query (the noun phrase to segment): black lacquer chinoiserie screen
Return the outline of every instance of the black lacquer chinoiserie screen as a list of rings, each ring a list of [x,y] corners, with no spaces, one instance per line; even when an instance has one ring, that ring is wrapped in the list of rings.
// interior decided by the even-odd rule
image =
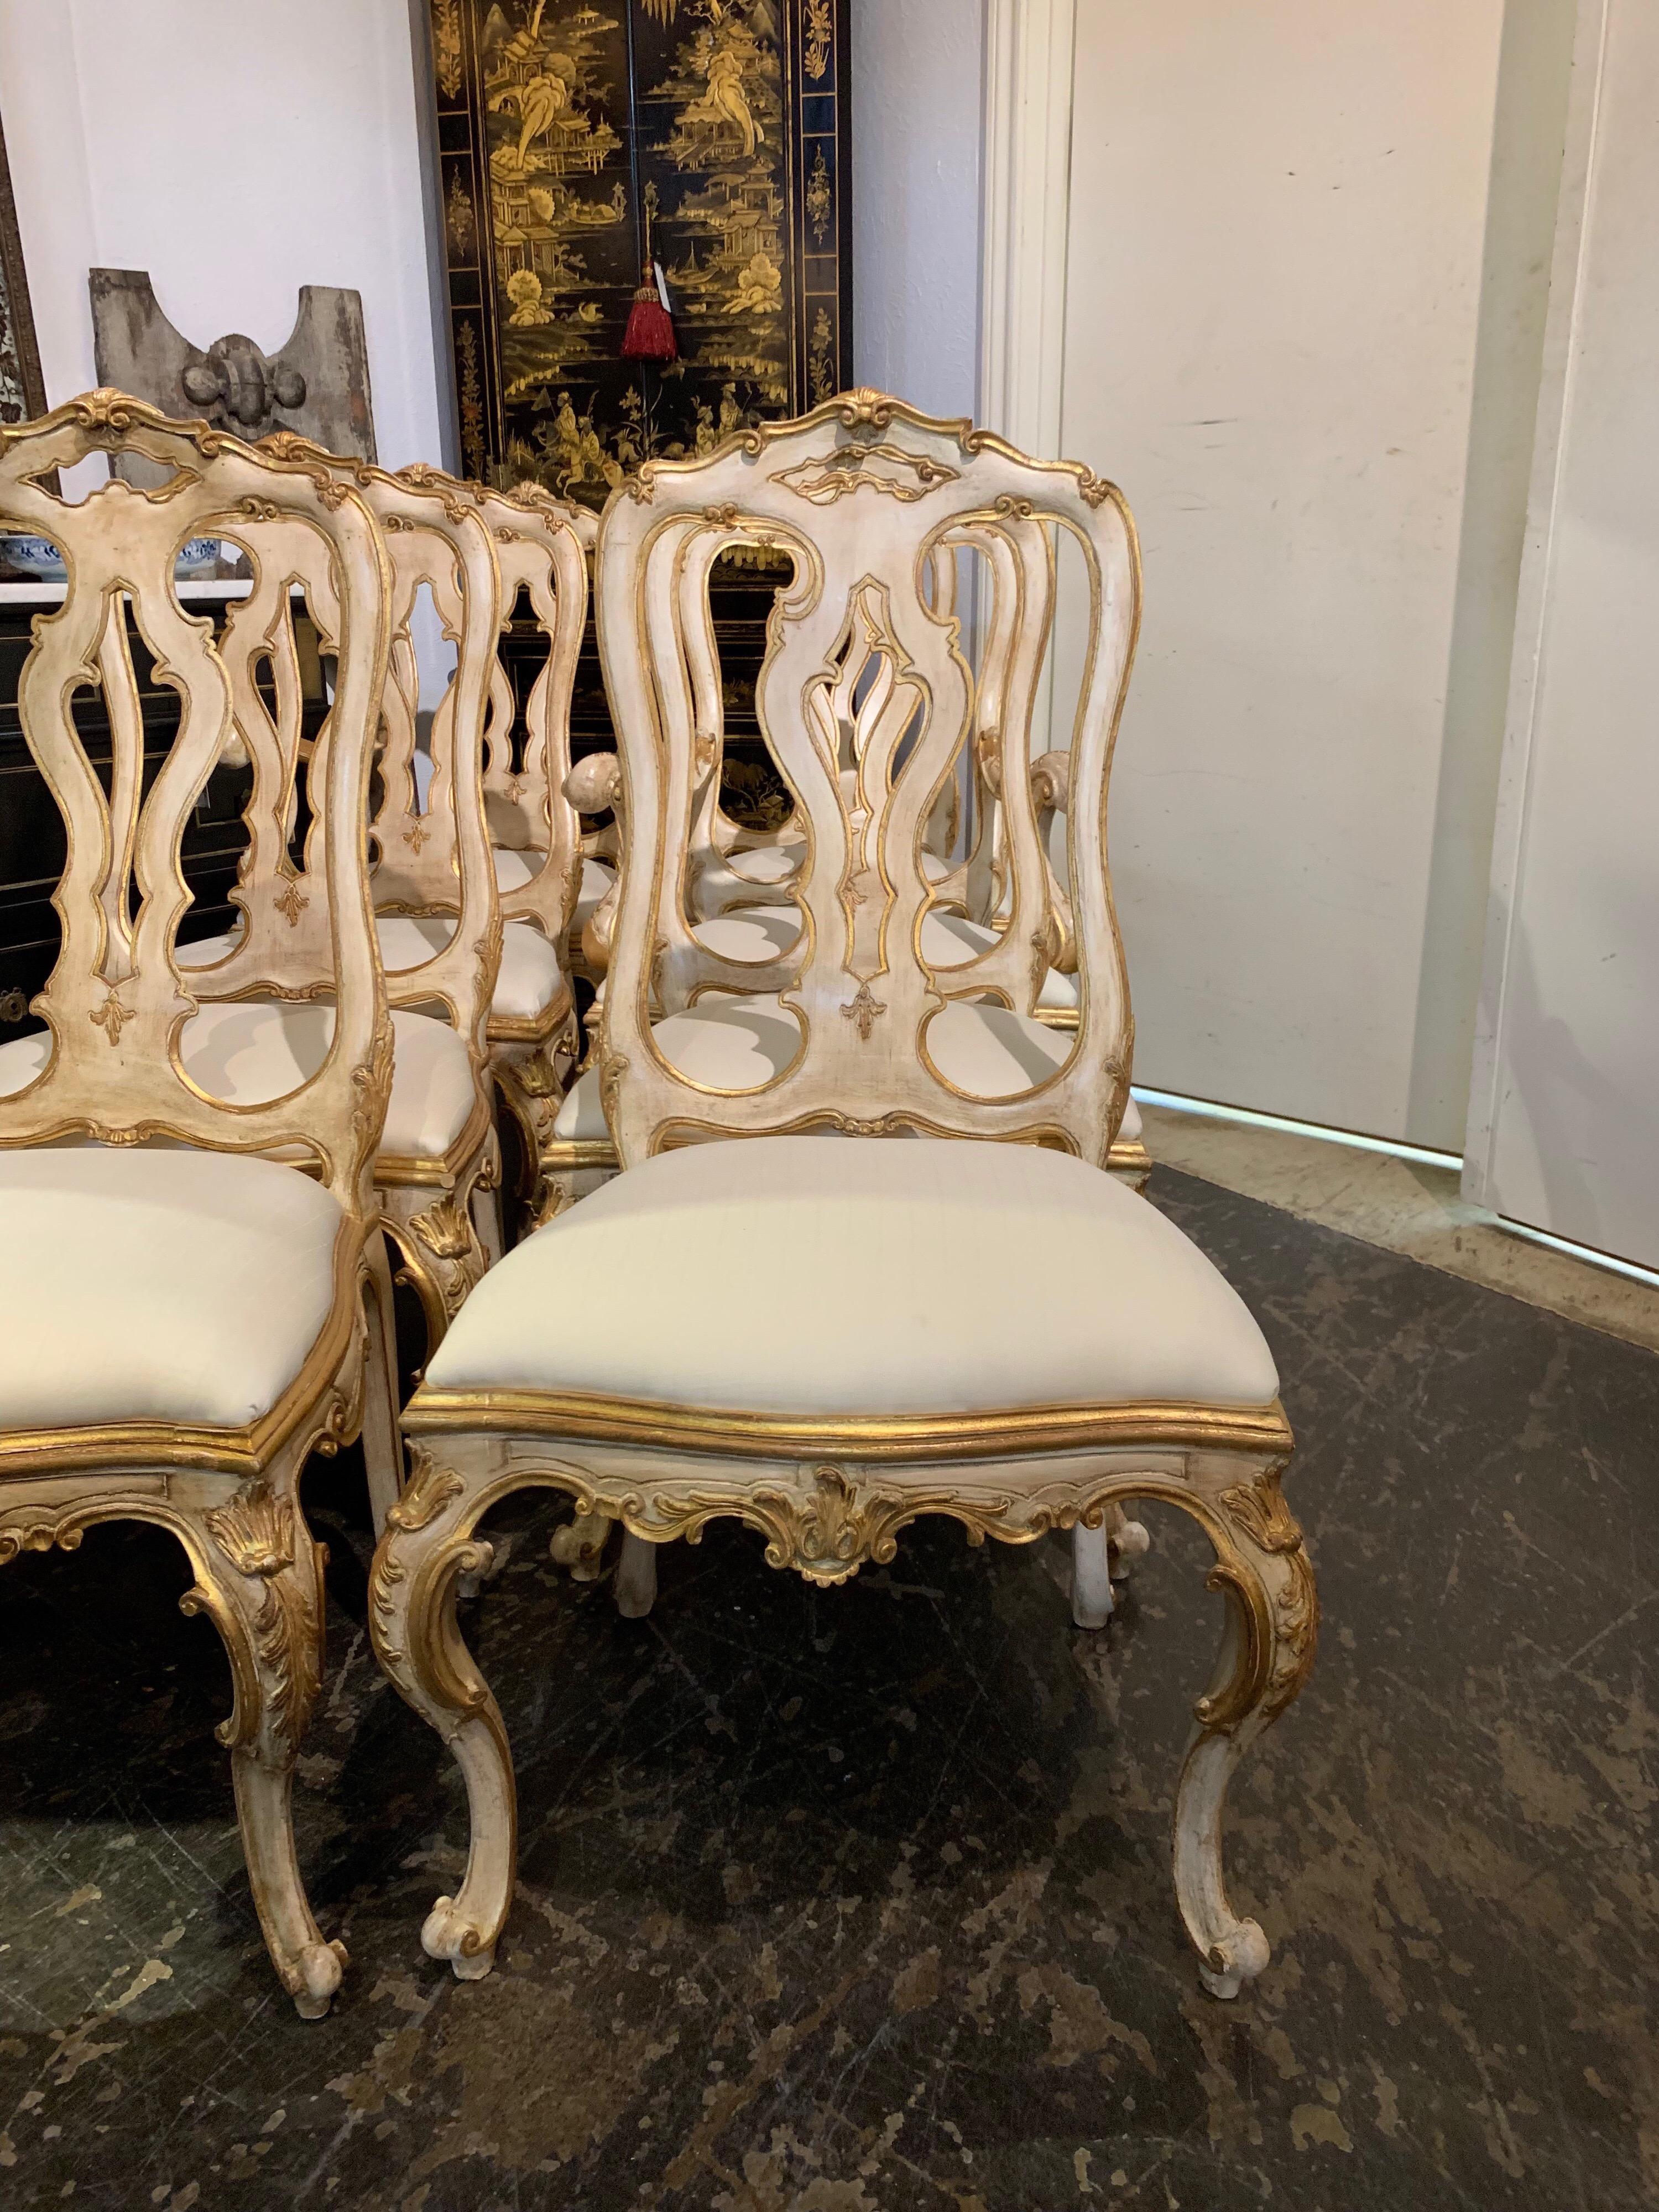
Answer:
[[[430,0],[441,205],[447,255],[460,459],[464,473],[507,485],[528,477],[595,505],[642,459],[704,451],[743,423],[802,410],[851,382],[846,0]],[[671,367],[624,360],[621,344],[648,252],[665,274],[680,359]]]

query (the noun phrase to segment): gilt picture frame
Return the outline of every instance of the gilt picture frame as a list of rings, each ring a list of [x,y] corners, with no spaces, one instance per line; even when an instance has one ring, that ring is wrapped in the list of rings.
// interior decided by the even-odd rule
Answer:
[[[644,459],[704,452],[736,428],[802,411],[852,381],[847,0],[428,0],[438,209],[442,232],[460,466],[465,475],[504,487],[528,479],[596,507]],[[660,268],[678,356],[672,362],[623,357],[629,314]]]

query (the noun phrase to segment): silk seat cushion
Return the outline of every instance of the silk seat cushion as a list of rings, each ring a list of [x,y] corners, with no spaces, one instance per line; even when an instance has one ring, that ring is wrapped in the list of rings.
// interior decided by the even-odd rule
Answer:
[[[187,1074],[209,1095],[238,1104],[262,1103],[284,1097],[313,1076],[326,1055],[333,1035],[334,1009],[327,1004],[248,1001],[208,1002],[184,1025],[179,1056]],[[438,1158],[445,1155],[465,1127],[476,1096],[465,1042],[446,1023],[416,1012],[393,1011],[394,1067],[391,1103],[379,1150],[395,1157]],[[49,1035],[39,1031],[0,1047],[0,1097],[21,1090],[47,1065],[51,1049]]]
[[[534,1020],[562,993],[562,981],[557,951],[536,927],[526,921],[504,922],[500,961],[490,1009],[492,1015],[517,1019]],[[383,963],[389,975],[418,967],[450,944],[456,925],[452,918],[439,916],[378,915],[376,927]]]
[[[805,847],[785,847],[769,844],[734,851],[727,856],[726,863],[732,873],[744,880],[758,884],[771,885],[785,881],[795,874],[801,864]]]
[[[498,890],[507,893],[520,889],[529,883],[544,863],[546,854],[538,850],[524,850],[497,846],[492,848],[492,856]]]
[[[545,863],[545,854],[537,848],[521,849],[494,847],[493,854],[498,890],[507,894],[526,885]],[[596,909],[615,882],[614,870],[593,859],[583,859],[580,892],[571,926],[579,930]]]
[[[690,1009],[653,1024],[653,1033],[665,1060],[688,1079],[719,1091],[758,1090],[784,1073],[800,1048],[800,1029],[795,1016],[773,996],[710,994]],[[1000,1006],[966,1000],[951,1002],[928,1022],[927,1048],[939,1072],[973,1097],[993,1098],[1018,1095],[1062,1067],[1074,1048],[1072,1036]],[[598,1141],[607,1135],[597,1069],[588,1069],[567,1094],[555,1121],[555,1136],[562,1140]],[[1127,1109],[1121,1134],[1139,1135],[1139,1118]]]
[[[272,1409],[297,1376],[328,1319],[334,1299],[333,1253],[343,1216],[334,1196],[303,1172],[264,1159],[189,1150],[86,1147],[0,1152],[0,1431],[154,1419],[223,1428],[243,1428]]]
[[[799,934],[799,909],[787,906],[740,909],[693,925],[692,934],[709,950],[731,961],[764,963],[789,951]],[[960,915],[933,910],[923,915],[921,934],[921,957],[939,970],[962,965],[994,946],[1001,933]],[[1051,969],[1043,980],[1037,1005],[1054,1010],[1075,1010],[1079,1003],[1077,977]]]
[[[533,925],[521,921],[503,923],[501,953],[490,1012],[512,1018],[533,1019],[559,994],[562,979],[556,951]],[[418,967],[446,947],[454,933],[454,920],[442,916],[380,915],[375,921],[382,961],[388,975]],[[228,957],[238,943],[236,933],[227,933],[177,946],[176,959],[180,969],[204,969]]]
[[[571,927],[578,932],[584,927],[616,884],[616,873],[613,868],[598,860],[584,858],[580,884]]]
[[[786,881],[797,873],[804,860],[805,839],[796,842],[757,846],[732,852],[727,857],[727,866],[738,878],[760,885],[774,885]],[[924,848],[921,856],[923,877],[929,883],[939,882],[952,872],[953,864]]]
[[[958,1414],[1017,1407],[1168,1402],[1263,1408],[1278,1395],[1274,1362],[1255,1321],[1221,1273],[1165,1217],[1122,1183],[1070,1156],[1023,1145],[966,1140],[789,1137],[711,1141],[665,1152],[623,1174],[514,1249],[474,1290],[427,1369],[433,1389],[593,1393],[661,1404],[801,1416]],[[786,1255],[793,1296],[755,1297],[755,1255]]]

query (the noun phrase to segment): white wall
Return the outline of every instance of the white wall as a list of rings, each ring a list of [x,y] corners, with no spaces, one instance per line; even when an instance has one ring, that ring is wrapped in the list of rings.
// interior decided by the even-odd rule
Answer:
[[[976,391],[983,0],[851,0],[854,345],[855,378],[940,415],[973,415]]]
[[[407,0],[248,0],[232,9],[191,0],[0,0],[0,98],[48,399],[55,404],[95,382],[86,272],[94,264],[149,270],[161,305],[181,331],[200,345],[237,330],[270,352],[289,334],[301,283],[352,287],[362,295],[380,459],[388,467],[441,457],[439,401]]]
[[[199,343],[238,329],[270,350],[288,335],[301,283],[350,285],[363,295],[380,459],[389,467],[441,454],[440,419],[406,0],[246,0],[232,10],[194,0],[0,0],[0,95],[48,395],[53,404],[94,381],[85,271],[92,265],[146,267],[174,324]],[[977,340],[981,0],[852,0],[855,374],[942,413],[973,412]]]
[[[1137,1078],[1152,1085],[1458,1149],[1483,904],[1480,859],[1456,876],[1428,940],[1437,833],[1450,837],[1441,788],[1460,578],[1506,633],[1514,560],[1461,564],[1504,0],[1127,0],[1078,9],[1063,441],[1066,452],[1115,477],[1135,507],[1146,555],[1146,623],[1115,773],[1111,854],[1137,1008]],[[1458,803],[1489,809],[1501,714],[1486,684],[1486,748]],[[1419,1000],[1459,961],[1461,1003],[1419,1038]],[[1483,514],[1504,471],[1524,484],[1525,435],[1482,484]],[[1524,344],[1493,356],[1496,378],[1535,376]],[[1537,339],[1538,256],[1515,288]]]
[[[1552,325],[1492,886],[1492,927],[1465,1174],[1469,1194],[1516,1220],[1659,1267],[1659,271],[1653,249],[1659,214],[1659,19],[1644,0],[1583,0],[1577,65],[1576,112],[1551,313]]]

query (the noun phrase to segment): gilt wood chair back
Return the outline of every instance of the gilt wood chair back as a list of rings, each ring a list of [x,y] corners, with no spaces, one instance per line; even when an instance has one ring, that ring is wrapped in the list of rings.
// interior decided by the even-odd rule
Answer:
[[[444,1006],[483,1069],[489,1012],[499,956],[500,921],[482,794],[483,730],[500,623],[500,580],[488,527],[455,486],[412,484],[364,462],[342,459],[291,433],[262,441],[261,453],[330,474],[355,494],[381,526],[391,580],[391,647],[379,719],[380,799],[369,821],[371,889],[376,909],[455,918],[447,942],[418,966],[396,970],[386,978],[390,1003],[399,1007]],[[234,900],[248,924],[230,958],[198,972],[204,989],[215,997],[270,991],[290,997],[327,988],[325,972],[295,986],[310,890],[290,858],[295,787],[304,765],[296,678],[287,671],[295,651],[285,592],[278,605],[246,604],[226,637],[237,689],[239,725],[256,771],[249,851]],[[415,632],[416,606],[423,586],[457,653],[454,672],[432,720],[433,774],[424,810],[419,805],[414,768],[421,683]],[[276,713],[269,710],[254,679],[267,653],[273,673]]]
[[[53,902],[62,927],[59,957],[33,1010],[48,1024],[52,1056],[28,1086],[0,1099],[0,1146],[26,1146],[84,1132],[107,1144],[164,1134],[216,1150],[303,1152],[351,1215],[373,1216],[373,1164],[390,1086],[392,1032],[373,934],[362,835],[373,735],[387,666],[392,582],[380,535],[363,499],[315,463],[271,457],[203,423],[176,422],[125,394],[100,390],[0,435],[0,521],[59,545],[68,574],[63,607],[37,617],[17,696],[25,739],[63,815],[68,854]],[[175,961],[178,927],[191,902],[179,864],[183,830],[216,766],[238,735],[276,727],[252,678],[261,659],[271,664],[281,720],[291,720],[295,739],[285,761],[254,745],[256,796],[273,823],[272,920],[303,940],[337,1007],[331,1048],[315,1074],[280,1101],[240,1106],[209,1096],[184,1073],[179,1036],[204,995],[201,975]],[[289,610],[292,586],[302,586],[337,662],[332,708],[313,753],[305,867],[289,862],[301,701]],[[185,611],[173,587],[174,561],[184,542],[204,536],[230,541],[248,555],[255,582],[216,644],[212,620]],[[155,679],[179,694],[179,727],[147,790],[143,719],[126,626],[130,617],[154,659]],[[99,453],[138,455],[169,471],[155,490],[112,478],[74,504],[52,488],[54,474]],[[73,714],[77,693],[101,691],[112,760],[106,791]],[[264,909],[243,903],[251,925],[265,921]],[[291,920],[273,913],[284,895]]]
[[[835,1127],[862,1134],[908,1131],[1047,1142],[1103,1164],[1127,1097],[1133,1026],[1105,859],[1106,780],[1137,627],[1139,575],[1132,521],[1117,490],[1077,465],[1034,463],[967,422],[935,421],[877,392],[853,392],[790,423],[761,426],[696,462],[651,462],[611,497],[601,526],[597,574],[600,639],[626,788],[623,884],[608,986],[601,1085],[623,1164],[690,1138]],[[775,603],[757,696],[757,718],[805,831],[805,854],[790,890],[805,926],[788,951],[765,963],[721,958],[692,933],[700,902],[688,873],[721,742],[719,666],[708,610],[708,573],[724,547],[763,544],[791,556],[795,578]],[[1056,529],[1077,542],[1089,582],[1089,635],[1072,749],[1066,869],[1079,975],[1079,1024],[1066,1060],[1013,1095],[972,1096],[942,1072],[928,1036],[955,1000],[988,1000],[1029,1018],[1060,945],[1030,770],[1028,729],[1049,626]],[[923,858],[928,826],[969,756],[999,793],[1000,888],[994,945],[961,966],[933,967],[921,955],[921,918],[954,889]],[[802,1032],[793,1060],[762,1088],[711,1091],[670,1063],[651,1017],[720,993],[778,993]],[[962,653],[951,592],[937,580],[961,544],[985,552],[991,580],[990,711]],[[841,729],[850,697],[856,729],[849,745]]]
[[[561,946],[574,911],[580,884],[582,824],[562,788],[570,768],[570,706],[587,608],[587,553],[595,541],[598,519],[587,509],[569,506],[528,484],[508,495],[469,483],[459,488],[473,501],[492,535],[501,580],[501,625],[504,636],[524,594],[547,647],[524,704],[522,744],[514,744],[518,711],[513,678],[499,652],[492,674],[484,744],[483,791],[490,834],[495,844],[523,855],[531,872],[526,881],[501,893],[503,919],[531,921]],[[403,472],[412,482],[434,482],[438,472],[422,465]]]

